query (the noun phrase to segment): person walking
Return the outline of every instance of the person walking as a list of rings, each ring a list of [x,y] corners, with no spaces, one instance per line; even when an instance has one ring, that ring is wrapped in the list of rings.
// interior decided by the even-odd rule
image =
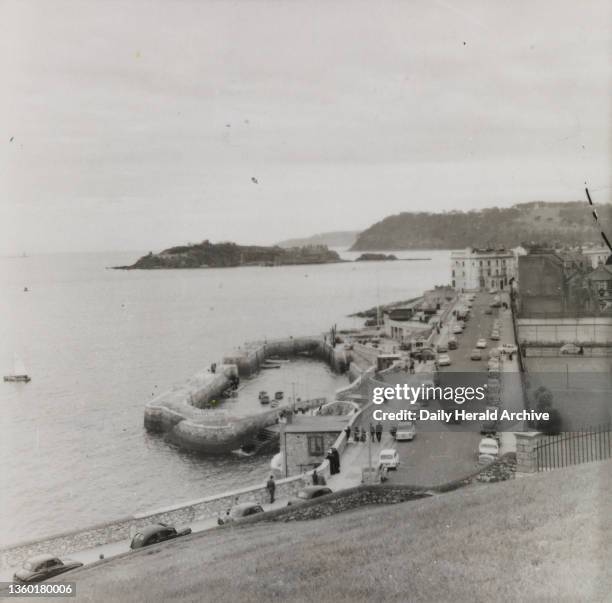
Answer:
[[[376,437],[378,443],[380,443],[382,437],[383,427],[382,423],[378,422],[375,429]]]
[[[371,422],[369,425],[370,438],[373,443],[375,440],[375,428],[373,424]]]
[[[360,440],[360,431],[359,426],[355,426],[354,429],[354,442],[359,442]]]
[[[344,431],[345,431],[346,437],[346,442],[348,443],[350,438],[351,430],[350,426],[347,425]]]
[[[269,503],[274,503],[275,501],[275,493],[276,485],[273,477],[272,474],[266,484],[266,488],[269,494],[270,499]]]
[[[319,483],[319,478],[316,469],[314,469],[312,475],[312,485],[318,485]]]
[[[410,374],[414,374],[415,372],[415,365],[414,360],[415,359],[411,358],[410,363]]]

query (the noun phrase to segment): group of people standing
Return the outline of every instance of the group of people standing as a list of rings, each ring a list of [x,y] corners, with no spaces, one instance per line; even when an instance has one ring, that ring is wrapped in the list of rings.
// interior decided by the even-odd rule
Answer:
[[[372,423],[369,424],[369,430],[364,427],[355,426],[353,430],[353,442],[366,442],[369,431],[370,441],[375,442],[381,442],[383,430],[383,425],[379,422],[375,425]],[[347,436],[347,440],[349,439],[351,430],[348,426],[345,430]]]

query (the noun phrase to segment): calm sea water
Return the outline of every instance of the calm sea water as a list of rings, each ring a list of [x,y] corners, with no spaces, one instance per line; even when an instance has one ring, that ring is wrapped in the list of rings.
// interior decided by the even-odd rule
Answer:
[[[160,271],[117,271],[104,268],[133,262],[141,253],[65,254],[0,259],[0,369],[4,375],[12,371],[14,352],[20,356],[33,380],[28,384],[0,383],[0,543],[5,544],[43,536],[251,484],[261,483],[267,473],[269,456],[240,460],[232,458],[207,458],[177,450],[159,436],[148,434],[143,427],[143,406],[153,395],[182,381],[246,340],[319,333],[336,323],[340,326],[361,325],[346,314],[382,303],[418,296],[426,288],[449,281],[449,252],[401,252],[398,257],[432,257],[431,261],[340,264],[317,266]],[[345,381],[317,363],[294,363],[275,378],[275,386],[303,397],[332,394]],[[358,254],[343,253],[350,260]]]

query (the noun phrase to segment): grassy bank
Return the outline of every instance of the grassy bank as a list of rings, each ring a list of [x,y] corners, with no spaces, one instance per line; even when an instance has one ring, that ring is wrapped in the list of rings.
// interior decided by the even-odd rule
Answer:
[[[372,600],[389,601],[537,601],[609,600],[612,587],[612,461],[565,469],[488,486],[478,486],[428,499],[390,506],[365,508],[315,521],[286,524],[258,524],[193,536],[188,540],[161,546],[75,573],[80,601],[315,601],[356,602]]]

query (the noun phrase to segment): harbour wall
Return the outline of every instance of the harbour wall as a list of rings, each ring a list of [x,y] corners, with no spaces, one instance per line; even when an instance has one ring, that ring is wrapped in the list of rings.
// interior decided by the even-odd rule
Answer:
[[[275,357],[284,358],[293,357],[299,355],[307,355],[325,362],[336,372],[344,372],[348,367],[349,363],[344,350],[337,349],[327,341],[326,337],[291,337],[282,339],[249,343],[223,358],[223,364],[237,366],[238,375],[248,377],[260,371],[265,361]]]
[[[98,546],[128,540],[134,530],[152,524],[160,522],[182,527],[196,521],[214,518],[237,502],[268,502],[269,497],[265,484],[261,484],[166,507],[161,509],[131,515],[84,529],[67,532],[49,537],[45,539],[25,542],[0,549],[0,568],[17,568],[28,558],[39,554],[50,553],[60,556],[94,548]],[[293,497],[304,486],[312,483],[312,470],[299,475],[276,480],[276,499]],[[341,455],[347,444],[346,432],[342,431],[333,445]],[[331,474],[328,460],[324,460],[316,469],[318,474],[328,479]],[[347,416],[347,425],[352,426],[369,405],[359,411]]]
[[[245,440],[254,436],[264,428],[276,422],[283,411],[290,407],[286,404],[245,417],[235,417],[222,408],[208,408],[210,401],[215,399],[230,386],[232,377],[253,375],[261,369],[265,361],[271,357],[285,358],[303,354],[317,358],[329,364],[333,370],[342,371],[348,367],[348,359],[344,350],[337,350],[323,337],[300,337],[245,344],[244,348],[224,358],[221,365],[214,374],[208,370],[198,372],[183,384],[163,393],[147,403],[144,413],[144,425],[147,430],[165,434],[169,441],[183,448],[209,454],[226,454],[239,447]],[[308,407],[308,402],[302,402],[301,407]]]

